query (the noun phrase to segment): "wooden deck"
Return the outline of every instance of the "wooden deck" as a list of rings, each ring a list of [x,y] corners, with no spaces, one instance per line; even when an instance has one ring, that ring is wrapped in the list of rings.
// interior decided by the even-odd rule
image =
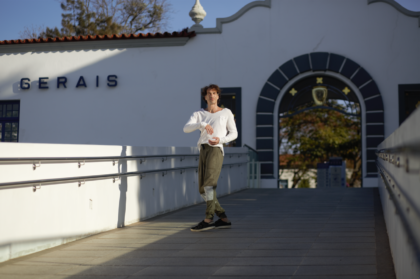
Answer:
[[[51,278],[110,278],[114,279],[139,278],[184,278],[188,279],[215,278],[237,278],[350,279],[381,279],[396,278],[379,196],[378,189],[250,189],[221,198],[220,202],[234,226],[229,230],[212,230],[205,232],[192,232],[188,229],[203,219],[204,204],[190,207],[122,228],[103,233],[51,249],[0,264],[0,279]]]

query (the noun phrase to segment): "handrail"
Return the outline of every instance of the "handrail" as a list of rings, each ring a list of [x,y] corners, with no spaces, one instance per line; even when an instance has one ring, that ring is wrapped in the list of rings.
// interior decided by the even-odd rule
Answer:
[[[410,152],[411,155],[415,154],[418,155],[420,154],[420,145],[418,144],[411,144],[409,145],[404,145],[391,148],[386,148],[378,150],[376,154],[385,153],[403,153]]]
[[[184,167],[163,169],[146,171],[131,172],[123,173],[118,173],[102,175],[83,176],[77,177],[60,178],[52,179],[33,180],[29,181],[12,182],[0,183],[0,190],[5,189],[19,188],[24,187],[33,186],[36,192],[36,187],[44,185],[59,184],[75,182],[79,182],[79,187],[85,183],[83,182],[90,181],[108,179],[114,179],[114,183],[116,179],[121,177],[136,176],[140,175],[140,179],[144,177],[144,175],[154,173],[159,173],[161,172],[163,176],[167,174],[167,172],[180,170],[182,174],[182,170],[197,169],[198,171],[198,166],[193,166],[189,167]],[[232,167],[236,165],[241,165],[249,162],[247,161],[243,162],[228,164],[223,164],[223,167],[228,166]]]
[[[389,173],[384,170],[385,168],[383,164],[377,161],[377,167],[384,183],[390,198],[393,202],[395,207],[402,222],[404,228],[409,238],[411,239],[418,263],[420,264],[420,231],[413,231],[413,226],[410,225],[410,220],[416,219],[417,224],[420,224],[420,213],[413,203],[409,196],[403,191],[401,187],[393,176]],[[391,187],[391,181],[393,182]]]
[[[127,156],[121,156],[99,157],[33,157],[11,158],[0,158],[0,164],[15,164],[36,163],[40,162],[47,163],[59,163],[82,162],[99,162],[108,161],[129,160],[133,160],[149,158],[162,158],[191,157],[199,157],[199,154],[172,154],[168,155],[163,154],[161,155],[149,155]],[[225,155],[230,157],[238,155],[239,158],[243,155],[248,155],[245,153],[225,153]]]
[[[419,173],[420,170],[415,170],[410,167],[410,162],[409,157],[416,156],[420,155],[420,144],[412,144],[410,145],[404,145],[391,148],[384,148],[376,151],[375,153],[377,157],[392,164],[397,167],[404,167],[407,173]]]
[[[260,180],[261,174],[261,162],[255,161],[250,161],[249,163],[249,167],[250,171],[248,175],[249,179],[249,183],[248,187],[251,188],[260,188],[261,186]]]
[[[258,153],[258,151],[246,144],[243,145],[243,146],[248,148],[249,149],[250,149],[255,152]]]

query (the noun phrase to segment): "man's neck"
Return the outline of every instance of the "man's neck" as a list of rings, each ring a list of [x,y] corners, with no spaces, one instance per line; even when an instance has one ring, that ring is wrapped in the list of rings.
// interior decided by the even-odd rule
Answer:
[[[216,105],[218,104],[211,104],[207,106],[207,111],[211,113],[213,113],[219,111],[221,108]]]

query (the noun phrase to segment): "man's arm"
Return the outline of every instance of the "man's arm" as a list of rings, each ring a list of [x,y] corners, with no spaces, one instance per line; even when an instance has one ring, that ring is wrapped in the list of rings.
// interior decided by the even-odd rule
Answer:
[[[222,144],[230,142],[234,140],[238,137],[238,134],[236,126],[234,119],[234,117],[231,111],[228,112],[230,112],[228,117],[227,124],[227,129],[229,133],[224,137],[220,138],[220,143]]]
[[[202,130],[203,128],[204,130],[207,125],[207,123],[203,122],[199,122],[199,121],[198,117],[196,113],[193,113],[190,118],[188,122],[185,125],[183,129],[185,133],[190,133],[198,129]]]

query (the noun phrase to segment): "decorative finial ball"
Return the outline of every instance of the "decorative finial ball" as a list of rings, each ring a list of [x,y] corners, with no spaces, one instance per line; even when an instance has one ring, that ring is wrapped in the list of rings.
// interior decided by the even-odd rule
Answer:
[[[196,24],[196,25],[200,25],[199,23],[205,18],[206,14],[206,13],[201,5],[199,0],[196,0],[196,2],[189,14],[192,19]]]

